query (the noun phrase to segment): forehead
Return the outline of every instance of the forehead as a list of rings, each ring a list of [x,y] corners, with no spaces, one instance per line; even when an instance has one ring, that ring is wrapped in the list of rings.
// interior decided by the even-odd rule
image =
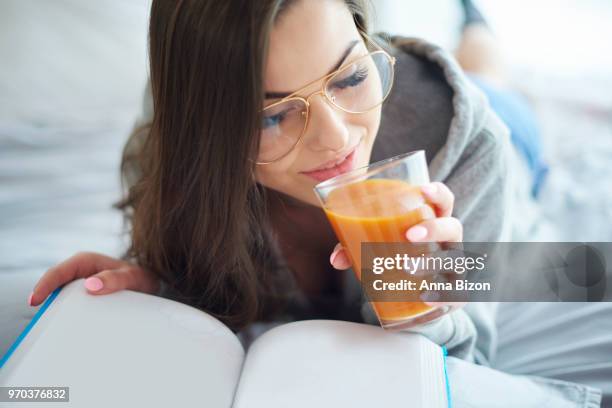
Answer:
[[[345,51],[351,41],[360,38],[351,14],[342,0],[301,0],[292,5],[280,18],[273,27],[270,35],[269,48],[264,75],[264,84],[266,92],[276,92],[293,91],[316,79],[326,75],[336,64]]]

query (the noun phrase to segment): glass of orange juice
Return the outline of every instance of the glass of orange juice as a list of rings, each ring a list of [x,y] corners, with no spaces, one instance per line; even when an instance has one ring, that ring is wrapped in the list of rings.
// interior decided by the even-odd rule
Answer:
[[[435,212],[427,203],[420,190],[421,185],[429,183],[428,169],[424,151],[420,150],[397,156],[356,169],[327,180],[315,186],[315,191],[330,222],[340,242],[347,251],[357,278],[361,279],[361,244],[368,242],[406,242],[405,232],[412,226],[424,220],[435,217]],[[383,328],[388,329],[403,329],[434,320],[448,312],[450,307],[433,307],[419,301],[412,302],[398,301],[372,301],[371,304]]]

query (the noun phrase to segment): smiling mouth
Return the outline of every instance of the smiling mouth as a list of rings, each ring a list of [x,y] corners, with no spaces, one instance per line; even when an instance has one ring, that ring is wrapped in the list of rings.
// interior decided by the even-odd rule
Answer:
[[[301,173],[314,179],[319,182],[324,181],[328,179],[347,172],[353,169],[354,167],[355,152],[360,144],[358,144],[343,157],[341,157],[333,162],[328,163],[320,168],[314,170],[301,172]]]

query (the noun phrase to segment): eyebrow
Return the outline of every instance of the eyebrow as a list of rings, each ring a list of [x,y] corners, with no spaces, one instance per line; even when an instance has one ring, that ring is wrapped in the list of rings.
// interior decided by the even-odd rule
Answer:
[[[358,40],[354,40],[349,43],[348,48],[346,48],[338,62],[336,64],[326,75],[328,75],[340,68],[352,50],[359,42]],[[294,93],[295,92],[265,92],[265,99],[277,99],[284,98]]]

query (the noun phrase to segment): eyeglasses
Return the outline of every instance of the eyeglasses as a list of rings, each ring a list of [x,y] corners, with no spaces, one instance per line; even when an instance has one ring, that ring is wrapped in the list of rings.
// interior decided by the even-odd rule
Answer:
[[[256,164],[261,165],[275,162],[287,156],[302,139],[307,127],[310,115],[310,99],[317,95],[322,95],[333,107],[350,114],[357,114],[366,113],[380,106],[390,93],[393,83],[395,58],[391,56],[366,35],[361,35],[378,49],[362,56],[321,78],[310,83],[299,90],[284,98],[265,107],[262,111],[262,121],[260,133],[260,145]],[[295,95],[319,81],[323,81],[321,89],[304,98]]]

